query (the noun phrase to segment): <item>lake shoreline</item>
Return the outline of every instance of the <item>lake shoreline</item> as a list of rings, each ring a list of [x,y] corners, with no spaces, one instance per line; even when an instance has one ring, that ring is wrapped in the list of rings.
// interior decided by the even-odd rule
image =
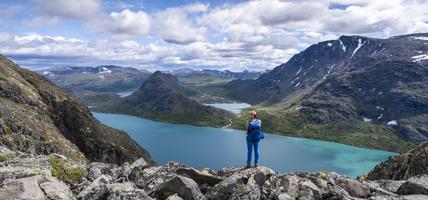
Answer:
[[[197,168],[209,167],[218,170],[222,168],[217,163],[206,165],[210,159],[215,159],[219,155],[226,156],[228,160],[223,166],[238,166],[243,165],[246,152],[244,130],[240,130],[227,128],[216,128],[165,122],[142,118],[142,117],[123,114],[99,113],[93,113],[96,118],[102,122],[108,125],[126,132],[142,146],[144,146],[152,153],[154,158],[162,163],[166,163],[166,161],[175,160]],[[359,147],[334,142],[274,134],[266,133],[267,138],[261,142],[262,164],[270,166],[278,171],[286,172],[301,171],[302,169],[306,171],[333,171],[355,177],[370,170],[373,166],[385,160],[392,155],[397,155],[393,152],[389,152]],[[206,140],[211,144],[213,140],[218,140],[222,147],[221,151],[212,154],[211,150],[216,148],[215,146],[209,147],[205,144]],[[148,123],[153,124],[157,127],[153,129],[145,127],[136,132],[132,130],[128,127],[137,126]],[[172,149],[179,148],[173,154],[168,150],[168,154],[162,153],[164,150],[159,146],[167,146]],[[217,136],[207,136],[215,138],[209,139],[197,139],[206,137],[206,130]],[[208,155],[192,161],[192,157],[203,155],[208,150]],[[118,118],[122,117],[126,118],[128,122],[117,123]],[[357,173],[351,172],[360,166],[366,166]],[[158,136],[151,132],[158,131],[166,136]],[[286,167],[278,167],[278,162],[285,162]],[[101,116],[108,118],[107,123],[99,118]],[[239,148],[234,150],[226,151],[222,148]],[[175,134],[182,129],[187,134]],[[296,163],[303,163],[303,166],[296,167]],[[185,148],[185,153],[178,153]],[[177,146],[178,141],[184,144]],[[321,159],[317,155],[325,158],[327,160]],[[121,123],[130,123],[126,126]],[[330,163],[339,163],[337,166]],[[354,159],[361,160],[356,163]],[[165,132],[165,127],[170,130]],[[298,159],[293,157],[299,155]],[[165,156],[171,158],[166,160]],[[131,120],[138,121],[134,123]],[[193,141],[199,141],[195,144]],[[192,145],[197,147],[191,148]],[[219,139],[215,137],[225,138]]]
[[[190,124],[182,123],[174,121],[170,121],[145,118],[141,116],[132,114],[132,113],[127,114],[125,113],[110,113],[106,112],[94,111],[91,110],[92,113],[100,113],[109,114],[126,115],[136,117],[156,122],[173,124],[176,125],[182,125],[199,127],[208,128],[217,128],[235,130],[241,131],[245,131],[243,127],[243,129],[239,129],[234,127],[230,124],[226,125],[228,127],[219,127],[207,126],[195,124]],[[308,137],[301,137],[294,135],[287,134],[276,132],[264,132],[264,133],[272,135],[288,137],[294,138],[305,139],[316,141],[328,142],[350,146],[358,148],[375,150],[378,151],[400,154],[400,152],[390,151],[386,151],[386,150],[367,147],[354,145],[335,141],[328,140],[324,140]]]

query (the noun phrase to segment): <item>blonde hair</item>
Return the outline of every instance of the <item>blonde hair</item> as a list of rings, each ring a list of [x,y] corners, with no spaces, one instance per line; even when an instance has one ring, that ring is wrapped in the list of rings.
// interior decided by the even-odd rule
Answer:
[[[250,115],[257,116],[257,112],[255,111],[250,111]]]

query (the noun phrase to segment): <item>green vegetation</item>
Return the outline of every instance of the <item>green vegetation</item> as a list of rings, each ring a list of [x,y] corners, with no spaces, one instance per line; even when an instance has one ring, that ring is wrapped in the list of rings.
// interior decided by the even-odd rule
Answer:
[[[0,162],[3,162],[11,160],[15,157],[13,154],[0,154]]]
[[[399,137],[395,131],[391,127],[383,125],[364,122],[360,120],[350,119],[341,121],[324,123],[320,124],[312,123],[307,121],[296,112],[278,112],[263,110],[258,110],[258,115],[261,119],[263,123],[263,130],[267,132],[282,135],[308,138],[312,139],[336,142],[361,147],[397,152],[405,152],[417,146],[415,144],[403,138]],[[243,115],[238,119],[234,121],[232,128],[243,129],[247,115]]]
[[[51,171],[52,176],[56,177],[61,180],[71,183],[75,183],[77,182],[83,177],[87,175],[87,171],[85,169],[78,167],[73,167],[61,158],[59,156],[53,155],[49,157],[49,160],[52,168]]]

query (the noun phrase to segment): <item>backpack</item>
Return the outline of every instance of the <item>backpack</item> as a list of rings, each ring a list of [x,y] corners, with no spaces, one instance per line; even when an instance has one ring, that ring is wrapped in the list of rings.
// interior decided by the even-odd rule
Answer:
[[[247,133],[250,133],[254,132],[256,137],[259,139],[264,139],[264,134],[260,129],[260,128],[259,124],[255,124],[250,122],[248,124],[248,128]]]

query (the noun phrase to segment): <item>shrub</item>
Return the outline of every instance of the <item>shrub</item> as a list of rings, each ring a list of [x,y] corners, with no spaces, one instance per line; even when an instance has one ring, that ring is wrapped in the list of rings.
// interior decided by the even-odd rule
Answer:
[[[52,155],[49,159],[52,168],[51,171],[52,176],[56,177],[61,180],[70,183],[74,183],[78,182],[81,178],[86,176],[88,172],[84,169],[79,167],[73,167],[69,164],[64,161],[63,159],[58,156]]]

